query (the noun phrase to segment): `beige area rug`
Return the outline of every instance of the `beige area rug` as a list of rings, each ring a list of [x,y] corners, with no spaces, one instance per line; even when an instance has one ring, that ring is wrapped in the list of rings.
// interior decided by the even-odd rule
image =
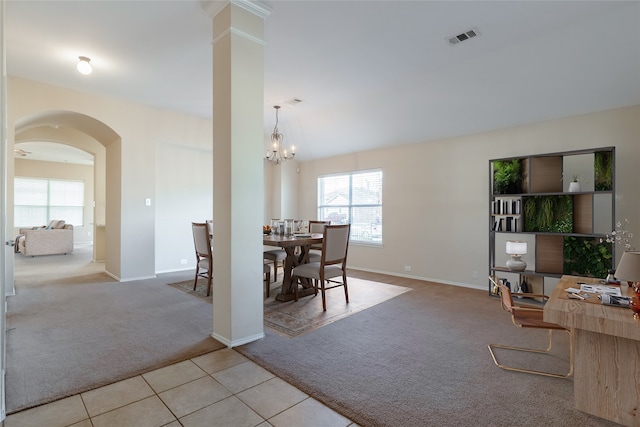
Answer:
[[[322,300],[320,293],[316,296],[312,295],[300,298],[296,301],[284,302],[276,301],[275,297],[280,290],[281,282],[271,282],[270,298],[266,298],[264,302],[264,322],[265,326],[290,337],[294,337],[324,326],[381,303],[411,290],[411,288],[354,278],[348,278],[348,285],[350,300],[349,304],[345,303],[344,289],[340,287],[326,291],[327,301],[327,311],[322,311]],[[203,298],[211,302],[211,297],[206,297],[206,283],[205,279],[199,279],[195,292],[193,288],[193,280],[168,284],[173,287],[184,291],[199,298]]]

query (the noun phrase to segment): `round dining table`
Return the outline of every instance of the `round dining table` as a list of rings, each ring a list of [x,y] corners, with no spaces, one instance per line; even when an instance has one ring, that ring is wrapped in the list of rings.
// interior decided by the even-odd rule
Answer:
[[[323,234],[319,233],[297,234],[290,236],[273,234],[263,235],[263,244],[267,246],[277,246],[283,248],[287,254],[283,268],[284,272],[281,290],[274,298],[279,301],[289,301],[295,299],[295,289],[291,273],[294,267],[301,264],[309,262],[309,252],[311,245],[322,243],[323,239]],[[305,279],[302,284],[304,288],[298,291],[298,296],[305,296],[315,292],[312,285]]]

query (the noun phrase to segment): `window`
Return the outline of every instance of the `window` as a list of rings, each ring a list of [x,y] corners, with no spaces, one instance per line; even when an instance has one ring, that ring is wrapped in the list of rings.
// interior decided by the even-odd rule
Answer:
[[[330,220],[332,224],[351,224],[351,231],[350,240],[372,243],[382,243],[382,170],[371,170],[339,175],[322,176],[318,178],[318,219],[323,220]]]
[[[48,224],[51,220],[58,219],[75,226],[82,226],[84,215],[84,181],[38,179],[31,178],[14,178],[14,217],[15,227],[27,227]]]

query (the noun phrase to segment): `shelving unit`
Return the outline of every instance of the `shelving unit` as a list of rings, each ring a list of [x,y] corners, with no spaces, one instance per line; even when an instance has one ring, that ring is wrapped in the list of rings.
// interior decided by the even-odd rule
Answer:
[[[527,292],[549,295],[563,274],[605,277],[606,271],[613,268],[615,257],[615,247],[601,240],[615,228],[615,146],[490,160],[489,228],[489,274],[507,279],[512,285],[512,291],[524,281],[527,285]],[[527,269],[523,271],[509,270],[505,265],[508,256],[505,252],[506,240],[519,240],[527,242],[528,252],[523,258],[527,263]],[[580,191],[569,192],[569,183],[577,176],[580,183]],[[493,296],[493,285],[489,281],[489,294]]]

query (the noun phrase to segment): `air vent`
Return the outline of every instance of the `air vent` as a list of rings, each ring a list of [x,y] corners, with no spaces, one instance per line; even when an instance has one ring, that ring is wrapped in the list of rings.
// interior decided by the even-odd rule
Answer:
[[[452,45],[455,45],[459,43],[470,39],[478,36],[479,34],[477,29],[473,28],[469,30],[458,35],[447,38],[448,42]]]

